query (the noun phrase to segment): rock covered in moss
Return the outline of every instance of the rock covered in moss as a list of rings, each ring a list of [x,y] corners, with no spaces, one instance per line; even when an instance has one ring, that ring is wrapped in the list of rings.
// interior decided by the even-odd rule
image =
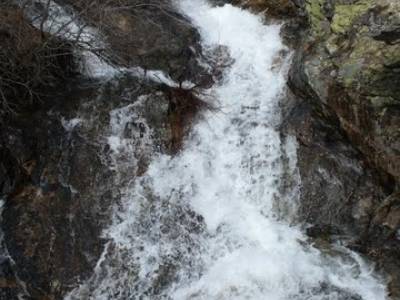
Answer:
[[[294,93],[305,101],[310,111],[302,119],[290,117],[299,140],[306,142],[299,147],[300,168],[304,179],[302,213],[309,222],[320,227],[328,226],[343,230],[343,234],[350,234],[357,237],[356,248],[374,258],[387,273],[390,280],[389,287],[393,299],[400,297],[398,280],[400,272],[399,240],[396,234],[400,228],[398,210],[398,191],[400,180],[400,42],[399,38],[400,12],[400,2],[393,0],[310,0],[304,1],[308,25],[303,34],[299,49],[295,53],[289,77],[289,86]]]
[[[400,133],[397,128],[400,121],[400,45],[399,41],[400,15],[400,2],[388,0],[378,1],[370,0],[344,1],[312,0],[306,2],[306,9],[309,15],[310,29],[311,34],[307,40],[308,48],[303,50],[296,66],[294,66],[291,78],[295,89],[304,90],[304,83],[311,87],[315,97],[315,104],[324,112],[337,118],[341,126],[354,144],[375,167],[400,181]],[[303,77],[301,84],[298,79],[301,73]],[[325,105],[319,105],[318,100]]]

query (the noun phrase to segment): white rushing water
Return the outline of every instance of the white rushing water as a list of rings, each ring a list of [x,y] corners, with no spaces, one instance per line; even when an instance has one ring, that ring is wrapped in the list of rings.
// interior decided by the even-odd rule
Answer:
[[[329,256],[310,246],[300,228],[291,224],[277,210],[285,200],[279,189],[284,174],[283,149],[289,154],[292,167],[296,160],[293,144],[282,141],[277,128],[280,123],[279,102],[285,87],[285,61],[280,58],[284,47],[279,35],[280,27],[275,25],[265,25],[262,18],[233,6],[211,7],[203,0],[181,0],[178,5],[199,29],[204,47],[210,49],[221,45],[226,47],[234,63],[224,71],[224,79],[209,91],[220,109],[206,112],[200,121],[195,125],[180,154],[175,156],[161,155],[155,157],[147,172],[122,191],[122,206],[116,210],[114,224],[104,233],[110,241],[91,279],[69,295],[69,299],[204,299],[214,300],[253,299],[280,300],[299,299],[326,300],[352,299],[379,300],[386,298],[385,286],[374,275],[366,263],[355,254],[343,249],[343,255]],[[296,207],[294,196],[289,202],[285,206]]]

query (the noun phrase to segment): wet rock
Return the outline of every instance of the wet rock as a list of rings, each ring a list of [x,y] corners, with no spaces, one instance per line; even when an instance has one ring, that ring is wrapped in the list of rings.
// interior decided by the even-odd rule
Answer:
[[[362,300],[362,297],[358,295],[342,289],[340,289],[327,283],[323,282],[320,287],[316,288],[315,288],[313,292],[319,295],[324,294],[324,292],[327,297],[331,297],[333,293],[338,299],[349,300]]]
[[[301,191],[300,220],[313,224],[316,228],[308,230],[314,235],[337,234],[359,234],[368,226],[370,210],[384,198],[385,192],[376,180],[374,173],[368,170],[360,155],[337,128],[322,121],[307,102],[299,102],[286,117],[284,128],[297,137],[298,145],[298,165],[302,184]]]
[[[0,299],[16,299],[17,295],[20,293],[19,286],[12,267],[12,263],[9,258],[10,257],[5,256],[1,256],[0,259]]]
[[[101,231],[109,224],[111,213],[120,200],[120,188],[145,171],[152,154],[159,152],[175,153],[195,116],[197,104],[190,106],[191,100],[196,100],[195,91],[172,87],[130,74],[122,74],[112,80],[98,81],[79,78],[66,80],[63,87],[41,106],[9,119],[0,131],[0,181],[1,197],[6,201],[3,216],[4,243],[14,263],[0,263],[1,296],[12,300],[19,291],[35,299],[60,299],[80,282],[88,278],[104,249],[105,242]],[[115,54],[117,64],[164,70],[179,82],[185,80],[202,81],[202,70],[196,62],[201,50],[197,44],[198,34],[178,13],[169,10],[165,12],[151,5],[138,11],[123,12],[121,16],[111,12],[109,17],[114,20],[104,32],[113,29],[118,39],[109,41],[110,47],[109,52]],[[170,272],[168,267],[160,272],[160,287]],[[115,169],[115,160],[128,163],[118,163],[119,169]],[[132,151],[120,151],[120,147],[127,147]],[[129,36],[129,40],[122,37]]]
[[[273,0],[269,1],[259,0],[252,0],[248,1],[240,1],[246,7],[257,10],[265,13],[269,16],[277,18],[284,18],[286,19],[297,16],[299,13],[299,1],[293,0]],[[235,2],[240,2],[239,0]]]
[[[104,55],[115,64],[130,67],[140,66],[147,70],[161,70],[177,81],[182,82],[186,80],[199,81],[206,73],[199,65],[197,59],[201,53],[198,42],[200,37],[196,30],[184,16],[178,13],[172,2],[168,0],[157,1],[155,4],[151,1],[99,1],[99,5],[88,6],[85,1],[70,0],[65,2],[72,5],[76,9],[82,12],[82,18],[100,30],[110,47],[105,51]]]
[[[310,102],[300,101],[297,97],[289,114],[285,116],[284,131],[297,137],[298,145],[298,165],[301,179],[300,202],[298,218],[300,222],[306,222],[306,233],[317,243],[323,243],[342,240],[352,249],[368,256],[377,264],[378,269],[387,276],[392,299],[398,299],[400,266],[399,253],[400,241],[397,236],[398,226],[398,193],[392,194],[391,182],[387,187],[387,181],[383,180],[379,173],[366,161],[363,155],[353,146],[339,126],[326,122],[324,116],[319,115],[313,108]]]
[[[305,8],[305,0],[252,0],[248,1],[244,0],[233,0],[229,3],[242,6],[243,8],[250,9],[258,13],[261,13],[266,16],[266,21],[271,23],[273,22],[282,24],[281,36],[287,44],[294,47],[301,43],[302,37],[298,34],[306,27],[307,21],[307,16]]]
[[[311,36],[308,40],[310,44],[299,54],[300,58],[296,60],[291,73],[291,85],[294,90],[300,90],[313,100],[314,105],[324,114],[333,116],[339,124],[355,147],[360,150],[370,163],[383,172],[399,181],[399,137],[396,130],[400,115],[397,102],[400,97],[398,87],[400,78],[398,70],[400,48],[398,44],[376,38],[382,31],[395,39],[397,27],[400,8],[396,1],[362,1],[352,4],[343,4],[333,1],[333,17],[328,16],[321,5],[327,1],[311,1],[307,8],[310,16],[311,30]],[[392,35],[388,34],[389,27],[392,31]]]
[[[400,228],[400,193],[394,193],[385,199],[379,206],[374,213],[374,216],[371,223],[371,227],[379,226],[380,227],[384,227],[386,232],[383,236],[380,236],[381,239],[387,239],[392,238],[397,239],[397,233]]]
[[[96,177],[94,172],[98,172],[101,167],[96,153],[90,150],[90,145],[83,143],[81,149],[73,147],[70,143],[79,144],[79,139],[70,139],[63,129],[59,119],[50,117],[44,111],[34,114],[24,125],[18,122],[11,125],[20,128],[20,135],[13,137],[19,140],[21,148],[9,143],[2,145],[11,151],[22,170],[20,178],[10,177],[10,180],[15,180],[15,188],[6,197],[6,204],[3,214],[3,225],[5,244],[11,256],[15,262],[14,271],[26,286],[28,293],[36,299],[44,297],[55,298],[60,298],[63,292],[78,274],[84,275],[96,262],[102,246],[100,235],[101,214],[95,207],[97,200],[93,194],[91,199],[77,186],[73,188],[68,178],[71,168],[86,172],[79,179],[89,181]],[[70,168],[63,168],[64,159],[69,159]],[[17,156],[20,151],[25,152],[26,156]]]
[[[128,182],[145,171],[151,156],[158,152],[174,153],[178,150],[180,142],[194,116],[196,106],[191,106],[188,113],[179,111],[189,109],[178,101],[189,101],[189,90],[182,95],[182,91],[145,81],[141,81],[128,75],[100,86],[89,84],[86,88],[76,87],[61,96],[50,111],[38,111],[25,123],[11,123],[6,137],[16,128],[21,129],[12,138],[20,144],[4,143],[5,149],[15,153],[8,158],[18,161],[19,178],[9,172],[7,180],[14,183],[9,193],[4,195],[6,200],[2,225],[5,235],[5,244],[15,264],[12,270],[26,286],[28,293],[35,299],[46,297],[50,299],[60,299],[81,280],[89,277],[103,250],[105,241],[100,234],[110,221],[111,212],[120,199],[120,189]],[[121,151],[110,143],[109,137],[116,137],[121,146],[129,148],[133,152]],[[109,166],[115,166],[112,160],[118,160],[120,168],[114,170]],[[67,99],[76,99],[69,103]]]

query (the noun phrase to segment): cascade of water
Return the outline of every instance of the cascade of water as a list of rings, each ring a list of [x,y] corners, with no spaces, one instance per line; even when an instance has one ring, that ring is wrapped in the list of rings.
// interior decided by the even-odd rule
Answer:
[[[144,175],[122,191],[123,204],[115,213],[115,220],[105,233],[110,241],[91,279],[69,295],[69,299],[265,299],[273,300],[308,299],[318,300],[353,299],[377,300],[385,298],[385,288],[359,256],[349,251],[346,256],[329,256],[308,245],[305,237],[298,227],[290,225],[277,216],[275,203],[281,201],[280,186],[283,172],[282,151],[284,144],[277,129],[280,119],[278,103],[285,86],[285,65],[278,59],[284,49],[279,34],[280,26],[264,25],[261,17],[232,6],[212,7],[203,0],[181,0],[178,4],[181,10],[190,17],[201,33],[203,48],[212,48],[221,45],[227,47],[233,63],[225,70],[222,82],[213,87],[211,92],[220,106],[218,110],[205,112],[201,120],[194,127],[180,154],[176,156],[157,155]],[[292,148],[285,152],[292,154],[290,161],[295,162],[295,152]]]

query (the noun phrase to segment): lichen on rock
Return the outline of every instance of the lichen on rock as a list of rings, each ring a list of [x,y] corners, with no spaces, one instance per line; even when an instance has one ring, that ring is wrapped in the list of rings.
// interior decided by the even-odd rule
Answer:
[[[347,4],[336,4],[334,10],[334,16],[332,20],[331,26],[332,32],[337,33],[344,34],[349,31],[354,22],[362,15],[370,9],[372,8],[373,0],[360,0],[362,1],[357,1],[353,3]]]

